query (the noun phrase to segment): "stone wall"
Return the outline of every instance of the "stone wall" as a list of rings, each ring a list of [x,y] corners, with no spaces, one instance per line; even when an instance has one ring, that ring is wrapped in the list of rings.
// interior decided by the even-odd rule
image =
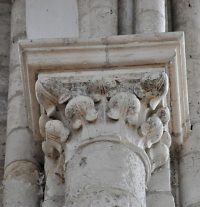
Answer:
[[[8,80],[9,70],[9,58],[10,28],[10,13],[11,5],[9,1],[7,0],[0,0],[0,183],[1,185],[3,174],[4,163],[5,153],[5,148],[6,128],[7,107]],[[0,205],[1,207],[2,190],[1,186],[0,189]]]

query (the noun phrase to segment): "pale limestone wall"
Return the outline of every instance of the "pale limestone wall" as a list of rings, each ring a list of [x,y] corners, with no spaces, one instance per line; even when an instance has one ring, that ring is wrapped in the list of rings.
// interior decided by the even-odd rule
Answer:
[[[3,176],[4,161],[5,155],[5,150],[6,132],[6,128],[7,108],[7,101],[8,85],[9,65],[9,55],[10,35],[10,13],[11,5],[9,1],[5,0],[0,0],[0,207],[1,205],[2,195],[2,191],[1,184]]]
[[[181,207],[195,207],[200,205],[200,134],[200,89],[200,83],[199,79],[200,75],[200,37],[199,39],[200,31],[200,26],[199,22],[200,16],[200,0],[173,0],[172,5],[173,31],[181,30],[185,32],[186,49],[188,85],[190,113],[191,129],[191,135],[188,140],[185,140],[183,147],[180,153],[180,172],[179,176],[180,188],[180,193]]]

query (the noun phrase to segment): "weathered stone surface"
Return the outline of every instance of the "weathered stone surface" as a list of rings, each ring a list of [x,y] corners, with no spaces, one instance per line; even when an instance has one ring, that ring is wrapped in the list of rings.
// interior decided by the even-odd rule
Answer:
[[[0,143],[0,154],[1,160],[4,160],[5,158],[5,149],[6,135],[6,123],[4,122],[0,124],[0,138],[1,136]]]
[[[199,201],[199,194],[200,188],[199,183],[200,155],[200,148],[199,150],[200,142],[200,124],[194,124],[190,138],[191,140],[187,142],[187,144],[183,146],[183,148],[180,154],[180,182],[181,202],[184,207],[192,205],[194,203],[198,203]],[[193,186],[191,187],[193,188],[185,188],[187,187],[184,187],[189,185]]]
[[[102,142],[98,142],[81,147],[66,164],[66,201],[65,206],[75,207],[80,205],[85,206],[97,206],[95,207],[105,206],[109,207],[118,206],[123,207],[128,206],[133,207],[146,206],[145,185],[145,168],[143,163],[139,156],[127,147],[124,146],[119,143],[115,143],[103,141]]]
[[[32,140],[32,135],[31,131],[27,128],[20,127],[15,129],[9,134],[8,134],[6,142],[6,152],[5,167],[16,160],[29,160],[36,163],[36,143],[35,145],[33,138]]]
[[[5,148],[6,136],[6,126],[7,106],[7,96],[8,88],[9,62],[9,54],[10,34],[10,12],[11,8],[10,1],[4,0],[6,1],[2,0],[0,2],[0,206],[2,206],[2,198],[3,188],[2,183],[4,171]]]
[[[165,191],[170,191],[171,189],[170,177],[170,169],[169,160],[166,164],[159,168],[155,170],[155,171],[151,176],[151,178],[147,186],[147,188],[148,192]],[[166,179],[163,179],[164,178]]]
[[[94,0],[93,1],[87,0],[78,0],[79,23],[79,37],[81,38],[85,38],[104,37],[113,35],[117,35],[118,31],[118,15],[117,17],[118,9],[118,1],[116,0],[100,0],[102,1]]]
[[[135,7],[134,1],[130,0],[119,0],[118,3],[118,32],[120,35],[124,35],[133,34],[134,32],[134,26],[135,20],[134,16],[135,12],[134,6]]]
[[[134,49],[134,43],[129,41],[131,37],[113,37],[90,41],[65,39],[68,45],[64,44],[65,49],[57,56],[55,42],[53,51],[51,43],[38,41],[21,43],[24,77],[26,87],[25,92],[30,114],[29,118],[31,129],[40,131],[43,141],[43,150],[45,154],[46,188],[43,206],[56,206],[54,200],[59,198],[63,201],[63,185],[61,181],[65,182],[65,206],[90,205],[105,205],[107,195],[111,205],[120,205],[124,206],[126,202],[131,205],[146,205],[145,188],[150,172],[149,161],[151,161],[152,172],[165,164],[169,157],[169,149],[171,142],[171,138],[168,132],[168,123],[170,118],[168,104],[171,108],[172,118],[169,125],[180,135],[178,143],[182,141],[185,131],[182,127],[187,126],[177,120],[176,113],[187,112],[181,116],[187,123],[188,113],[184,97],[176,87],[180,87],[185,81],[185,73],[183,67],[179,67],[179,63],[171,61],[174,50],[171,44],[173,37],[169,36],[170,48],[163,57],[163,51],[168,48],[167,43],[163,45],[161,54],[156,35],[156,46],[152,47],[152,43],[155,39],[151,39],[151,48],[157,49],[157,53],[147,52],[143,41],[136,35],[137,47],[137,52],[130,51],[130,43]],[[137,165],[131,173],[133,185],[142,187],[142,189],[138,188],[133,191],[133,187],[128,188],[129,173],[117,169],[113,164],[116,161],[125,166],[125,155],[117,159],[118,154],[122,153],[124,148],[126,156],[137,155],[139,159],[130,165]],[[161,188],[155,185],[158,179],[154,179],[154,185],[149,189],[149,193],[170,192],[169,171],[162,171],[167,180]],[[155,67],[142,67],[144,63],[158,64],[158,60],[168,62],[170,57],[169,68]],[[141,42],[146,56],[141,56],[138,52],[139,40]],[[119,178],[114,180],[109,171],[119,172]],[[117,202],[112,192],[123,195]],[[111,144],[111,150],[102,154],[101,152]],[[170,96],[166,99],[169,83],[171,87]],[[139,169],[144,172],[141,177],[135,174]],[[52,189],[52,183],[57,184],[58,189]],[[182,82],[176,82],[177,73]],[[141,65],[133,68],[134,61]],[[41,112],[36,108],[39,101]],[[72,67],[80,73],[70,71]],[[32,95],[36,91],[36,102]],[[42,42],[42,50],[37,50]],[[106,68],[104,71],[93,68]],[[120,146],[118,150],[114,150],[116,145]],[[59,42],[59,51],[63,43]],[[63,53],[69,49],[67,56]],[[175,45],[180,44],[180,38]],[[137,184],[141,179],[143,184]],[[76,180],[72,176],[81,178]],[[62,167],[65,159],[65,168]],[[82,165],[84,169],[78,170]],[[180,106],[180,101],[185,104]],[[36,127],[39,123],[40,130]],[[84,56],[80,52],[84,50]],[[151,55],[157,55],[154,59]],[[40,115],[40,119],[34,119]],[[103,194],[95,194],[96,191]],[[123,179],[127,180],[125,185]],[[50,45],[51,50],[47,51]],[[35,76],[38,73],[36,82]],[[183,47],[178,47],[181,51]],[[179,53],[178,58],[182,58]],[[94,150],[97,145],[98,150]],[[88,199],[84,201],[86,195]],[[98,47],[94,48],[96,43]],[[89,160],[92,155],[93,159]],[[185,88],[181,87],[187,92]]]
[[[35,207],[39,205],[39,191],[37,183],[38,182],[38,178],[37,157],[40,153],[39,152],[37,143],[34,142],[31,131],[28,129],[27,120],[26,110],[24,100],[22,86],[19,77],[20,71],[19,62],[18,41],[26,36],[25,17],[25,0],[17,0],[12,2],[11,21],[11,56],[10,60],[9,97],[8,105],[7,128],[7,139],[6,152],[5,165],[4,188],[4,206],[14,207],[21,206],[26,207],[28,206]],[[42,162],[42,159],[39,160]]]
[[[72,159],[77,153],[75,150],[85,148],[85,145],[94,149],[96,143],[101,142],[107,145],[112,143],[114,149],[116,141],[123,149],[123,143],[130,143],[127,152],[129,157],[129,147],[132,149],[132,153],[137,153],[145,166],[145,170],[135,167],[131,179],[126,176],[125,180],[129,179],[135,180],[132,185],[136,187],[134,191],[123,185],[124,180],[119,178],[106,182],[100,181],[99,185],[105,188],[105,193],[109,195],[110,205],[125,205],[127,198],[127,205],[145,206],[145,182],[138,184],[135,183],[140,180],[139,175],[139,171],[141,170],[145,172],[141,179],[146,180],[149,176],[148,158],[144,150],[146,148],[152,167],[152,171],[161,166],[165,163],[169,156],[168,148],[170,145],[171,141],[167,142],[163,129],[167,124],[169,120],[169,113],[166,107],[158,106],[167,93],[168,87],[168,81],[167,77],[164,73],[135,75],[137,77],[132,76],[129,70],[129,73],[125,71],[123,75],[116,72],[112,75],[108,73],[104,75],[99,79],[92,74],[88,77],[78,79],[70,75],[70,81],[69,83],[67,73],[62,75],[64,80],[54,77],[44,77],[41,75],[36,83],[36,96],[38,101],[47,113],[40,117],[40,131],[45,137],[45,142],[43,142],[43,150],[46,156],[46,167],[47,181],[50,176],[49,166],[53,167],[54,174],[62,179],[62,159],[62,152],[65,148],[65,163],[70,165]],[[86,206],[89,205],[103,205],[105,198],[96,198],[92,194],[99,190],[95,181],[97,176],[89,178],[91,184],[83,183],[81,176],[86,179],[85,174],[90,177],[89,173],[96,160],[97,165],[102,168],[102,180],[106,176],[108,180],[112,177],[107,167],[103,167],[103,163],[99,161],[99,155],[94,156],[95,151],[90,155],[95,157],[91,164],[90,168],[84,173],[79,169],[74,170],[80,174],[78,182],[82,183],[84,189],[89,188],[87,203],[81,204]],[[72,205],[76,206],[83,202],[81,196],[82,192],[81,187],[76,187],[79,191],[77,196],[74,191],[70,193],[70,189],[77,186],[72,183],[69,191],[66,192],[66,206]],[[122,166],[125,162],[126,156],[119,156],[123,159],[120,163],[117,153],[115,156],[105,152],[109,166],[113,167],[112,172],[118,170],[114,163],[114,159]],[[108,192],[117,189],[127,195],[122,199],[111,201],[113,196]],[[75,173],[69,173],[66,166],[66,187],[68,190],[71,181]],[[67,102],[64,112],[58,105],[64,104]],[[47,194],[51,187],[46,181]],[[129,164],[129,167],[139,164],[136,160],[135,163]],[[124,177],[126,173],[119,172],[119,176]],[[66,147],[62,149],[62,145],[66,142]],[[139,190],[139,186],[143,186],[143,190]],[[101,152],[106,148],[100,145],[102,149]],[[47,199],[52,201],[54,196]],[[148,113],[141,112],[141,108]],[[70,132],[70,141],[67,141]],[[119,185],[114,180],[119,180]],[[46,200],[43,205],[48,205]],[[157,107],[156,113],[150,110],[155,110]],[[105,134],[111,134],[107,138]],[[53,161],[51,165],[50,161],[50,157]],[[136,173],[136,169],[139,170],[137,176]],[[91,174],[97,174],[97,170]],[[127,168],[122,167],[126,172]],[[157,150],[161,148],[163,152]],[[128,194],[132,195],[129,199]],[[95,79],[91,79],[92,75]],[[122,88],[124,92],[120,92]],[[77,166],[79,165],[76,159]],[[139,102],[138,96],[141,100]]]
[[[7,93],[3,93],[1,94],[0,95],[0,123],[5,123],[6,122],[7,110]]]
[[[38,198],[40,190],[38,168],[33,163],[26,161],[15,161],[8,166],[5,171],[4,180],[4,186],[5,184],[4,193],[4,201],[3,206],[6,207],[38,207],[39,205],[39,200]]]
[[[36,0],[27,0],[26,3],[26,20],[27,36],[29,39],[50,38],[58,38],[75,37],[79,37],[78,14],[77,1],[71,0],[56,0],[58,1],[50,0],[42,0],[44,1]]]
[[[1,67],[0,65],[0,75],[1,79],[0,84],[0,93],[1,95],[6,97],[7,99],[8,87],[8,76],[9,72],[8,70],[8,66],[5,66],[1,65],[1,64],[0,62]],[[7,63],[7,60],[6,61]]]
[[[178,0],[180,1],[172,0],[173,22],[173,30],[181,30],[185,32],[186,46],[187,69],[188,79],[189,102],[190,110],[191,128],[192,132],[189,138],[185,140],[183,147],[180,153],[180,178],[181,206],[186,207],[195,205],[199,205],[200,199],[199,195],[200,187],[200,177],[199,154],[200,144],[199,140],[200,107],[200,101],[199,99],[200,95],[199,91],[200,85],[199,79],[200,73],[199,67],[200,63],[200,41],[199,37],[200,33],[200,27],[199,23],[200,13],[199,14],[200,6],[200,1],[194,0]]]
[[[160,192],[156,192],[150,193],[147,195],[147,199],[148,207],[160,207],[162,201],[162,206],[165,207],[175,207],[173,196],[172,197],[171,192],[162,191]]]
[[[9,82],[11,82],[13,83],[9,85],[8,102],[10,105],[13,100],[14,99],[18,97],[16,96],[23,96],[23,86],[21,74],[20,70],[20,66],[18,66],[12,71],[10,71],[9,76]]]
[[[136,30],[135,28],[136,33],[150,33],[161,32],[165,32],[165,0],[154,0],[154,2],[146,0],[136,0],[135,7],[136,14],[135,17],[135,24]]]
[[[23,94],[19,94],[11,99],[10,100],[8,104],[8,111],[7,124],[8,122],[7,128],[7,132],[8,134],[13,130],[20,127],[23,128],[24,128],[28,127],[27,122],[27,115],[24,109],[25,109],[25,103],[24,99]],[[12,116],[15,114],[19,114],[21,116]]]
[[[15,0],[12,5],[11,20],[11,40],[12,44],[17,43],[18,40],[24,38],[26,35],[26,25],[25,20],[26,22],[25,15],[25,5],[24,0]]]
[[[174,30],[185,31],[186,45],[187,68],[188,76],[189,101],[190,107],[191,120],[191,124],[198,123],[199,123],[200,117],[199,108],[200,110],[199,99],[199,93],[200,83],[198,79],[198,78],[200,74],[199,66],[200,62],[199,63],[200,51],[200,43],[199,34],[200,28],[199,21],[200,15],[199,10],[200,6],[200,2],[196,0],[186,0],[188,1],[182,0],[178,1],[174,0],[173,3],[173,26]]]

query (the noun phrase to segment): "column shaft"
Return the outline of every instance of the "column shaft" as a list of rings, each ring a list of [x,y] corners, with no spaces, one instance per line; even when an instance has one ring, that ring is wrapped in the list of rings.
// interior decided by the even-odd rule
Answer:
[[[6,154],[5,162],[4,189],[4,207],[38,207],[39,203],[39,191],[38,182],[39,176],[37,163],[35,158],[37,146],[33,139],[32,134],[28,127],[27,120],[26,110],[24,100],[23,91],[23,87],[21,77],[19,58],[18,47],[18,40],[25,38],[26,34],[25,17],[25,0],[17,0],[13,2],[11,14],[11,41],[10,64],[9,89],[8,98],[8,106],[7,129]]]
[[[82,206],[83,207],[93,206],[98,207],[111,207],[115,206],[122,207],[146,207],[145,178],[145,167],[140,157],[133,151],[121,143],[115,143],[104,140],[100,142],[92,142],[79,147],[70,160],[66,164],[66,170],[65,174],[66,182],[66,202],[65,206],[72,207]]]
[[[104,37],[106,36],[117,35],[117,27],[118,29],[117,20],[117,12],[118,14],[117,0],[100,0],[102,1],[96,0],[78,0],[79,22],[79,34],[80,38]]]
[[[165,0],[156,0],[152,1],[146,0],[136,0],[135,8],[136,12],[136,20],[135,24],[136,28],[136,33],[150,33],[161,32],[165,32]]]
[[[118,19],[118,24],[119,34],[122,35],[133,34],[134,26],[134,1],[132,0],[121,0],[119,1],[118,10],[119,11],[118,14],[119,18]]]

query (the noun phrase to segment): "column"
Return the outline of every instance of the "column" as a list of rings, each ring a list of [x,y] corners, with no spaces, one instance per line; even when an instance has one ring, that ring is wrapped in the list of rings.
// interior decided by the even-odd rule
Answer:
[[[135,28],[136,33],[148,33],[165,32],[165,0],[155,0],[151,1],[147,0],[136,0],[135,7],[136,14],[135,19],[135,24],[136,30]]]
[[[100,0],[102,1],[96,0],[78,0],[79,23],[79,37],[82,38],[102,37],[114,35],[117,35],[118,31],[118,7],[117,0]]]
[[[48,76],[40,75],[36,83],[36,97],[44,112],[41,116],[46,116],[45,124],[39,125],[44,127],[45,140],[43,143],[43,149],[47,162],[50,157],[51,159],[46,170],[51,169],[57,179],[64,180],[65,184],[65,207],[88,206],[94,206],[98,207],[102,206],[111,207],[116,206],[123,207],[127,206],[146,207],[146,188],[151,172],[165,164],[169,157],[169,147],[172,139],[167,131],[167,126],[169,119],[169,109],[161,104],[167,93],[168,89],[168,79],[166,73],[149,74],[141,74],[140,78],[135,82],[131,82],[131,74],[118,74],[115,80],[116,74],[110,72],[96,76],[94,72],[87,77],[83,72],[83,76],[70,75],[70,81],[67,73],[56,75],[56,73]],[[121,93],[121,88],[128,89]],[[148,86],[152,86],[150,94]],[[132,88],[138,88],[133,92]],[[63,169],[63,162],[66,164]]]
[[[19,60],[18,45],[18,41],[26,37],[25,18],[25,0],[17,0],[12,3],[11,22],[11,42],[10,65],[9,87],[8,102],[7,132],[6,151],[5,165],[4,184],[5,185],[4,192],[4,207],[39,207],[39,199],[40,191],[38,183],[39,181],[39,171],[37,162],[35,158],[39,155],[39,151],[37,151],[37,143],[35,143],[33,139],[32,134],[28,127],[26,110],[24,101],[23,90]]]
[[[119,15],[118,22],[118,32],[120,35],[124,35],[133,34],[134,32],[134,27],[133,25],[135,24],[134,17],[134,1],[132,0],[119,0],[118,7],[118,17]]]
[[[111,207],[115,206],[124,207],[132,206],[137,207],[146,207],[146,194],[145,190],[146,182],[146,168],[140,156],[141,156],[134,147],[124,145],[119,141],[112,141],[112,138],[116,139],[119,137],[104,136],[99,137],[95,137],[92,141],[79,146],[77,150],[66,164],[66,200],[65,207],[72,207],[80,206],[85,207],[89,206],[102,207]]]
[[[199,172],[200,166],[199,160],[200,156],[200,144],[199,140],[200,124],[200,110],[199,103],[200,91],[199,93],[200,83],[198,78],[200,75],[199,65],[200,63],[200,37],[199,39],[200,31],[199,19],[200,17],[200,2],[197,0],[183,1],[185,0],[173,0],[172,3],[173,13],[172,11],[173,28],[174,30],[183,31],[185,32],[186,47],[187,69],[189,97],[190,114],[191,126],[191,135],[188,140],[184,141],[183,148],[180,153],[180,168],[179,172],[180,182],[180,196],[181,206],[185,207],[192,206],[196,206],[200,205],[200,170]]]
[[[165,13],[166,9],[165,0],[151,0],[153,1],[145,0],[136,0],[135,3],[135,32],[138,33],[154,33],[165,32],[166,28],[166,17]],[[171,175],[170,164],[168,161],[168,163],[158,170],[154,172],[152,176],[148,185],[147,192],[147,202],[149,206],[153,206],[155,207],[160,206],[161,202],[166,204],[166,206],[168,206],[172,207],[175,205],[173,196],[171,194],[171,181],[170,179]]]

